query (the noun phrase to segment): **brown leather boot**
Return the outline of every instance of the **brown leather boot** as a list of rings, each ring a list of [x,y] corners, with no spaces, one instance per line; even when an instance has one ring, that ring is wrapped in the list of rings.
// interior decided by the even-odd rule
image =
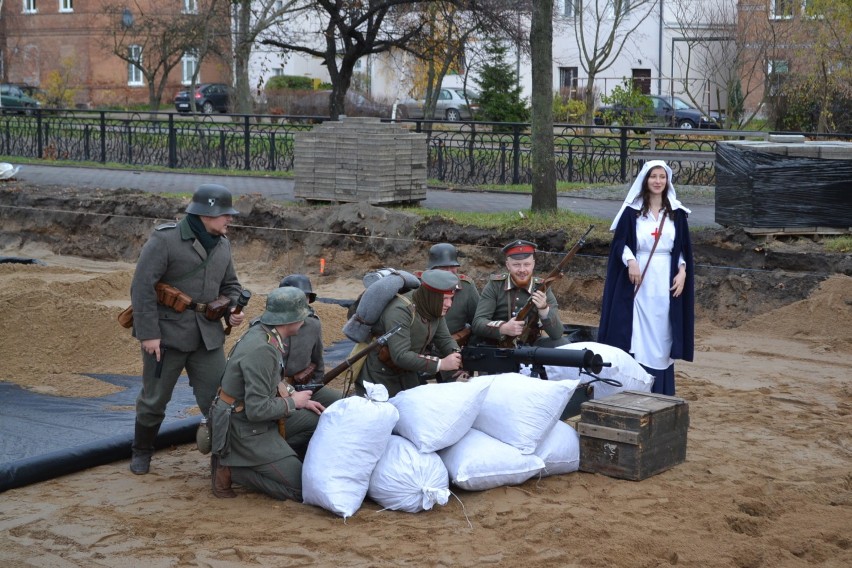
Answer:
[[[211,467],[212,489],[213,494],[218,498],[234,498],[238,495],[231,489],[231,474],[230,467],[221,465],[218,456],[212,454],[211,459]]]

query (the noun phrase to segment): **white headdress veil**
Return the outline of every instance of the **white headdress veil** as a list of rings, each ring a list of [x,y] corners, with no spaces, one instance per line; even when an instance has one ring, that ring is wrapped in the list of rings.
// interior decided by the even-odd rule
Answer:
[[[677,199],[675,189],[672,182],[672,170],[663,160],[653,160],[645,162],[633,183],[619,211],[615,217],[610,227],[610,231],[614,231],[625,209],[629,207],[640,211],[642,206],[641,191],[646,176],[651,169],[657,167],[663,167],[667,175],[668,191],[667,196],[673,210],[678,209],[682,209],[687,213],[692,213]]]

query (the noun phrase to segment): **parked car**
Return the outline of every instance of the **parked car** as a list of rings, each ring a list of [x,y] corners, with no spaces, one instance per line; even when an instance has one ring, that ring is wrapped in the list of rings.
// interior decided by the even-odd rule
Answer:
[[[4,84],[0,86],[0,107],[4,113],[9,112],[13,112],[25,114],[31,114],[40,107],[40,102],[29,96],[17,85]]]
[[[439,120],[444,119],[451,121],[472,120],[478,108],[478,94],[472,91],[466,91],[461,88],[441,88],[436,105],[435,114],[435,119]],[[399,104],[399,108],[403,118],[423,119],[424,115],[425,99],[421,100],[409,100]]]
[[[283,109],[284,113],[288,115],[325,117],[329,115],[329,110],[331,91],[327,90],[308,91],[300,90],[291,90],[273,99],[273,96],[269,96],[269,105],[273,107],[273,100],[277,101],[276,105]],[[378,102],[371,99],[364,94],[353,90],[347,90],[345,97],[345,116],[372,117],[390,117],[391,105]]]
[[[201,83],[196,86],[194,97],[196,110],[206,114],[212,114],[214,111],[219,112],[228,112],[230,103],[230,87],[222,83]],[[187,113],[191,111],[189,95],[189,90],[182,90],[175,95],[174,103],[177,111],[183,113]]]
[[[644,116],[641,121],[641,125],[651,127],[655,126],[674,127],[686,129],[698,128],[707,129],[721,129],[721,123],[718,113],[714,116],[709,116],[682,99],[678,97],[655,95],[646,95],[652,105],[652,113]],[[619,105],[605,105],[598,108],[595,117],[595,124],[601,126],[624,126],[633,125],[630,116],[637,113]],[[634,129],[639,132],[647,129]]]

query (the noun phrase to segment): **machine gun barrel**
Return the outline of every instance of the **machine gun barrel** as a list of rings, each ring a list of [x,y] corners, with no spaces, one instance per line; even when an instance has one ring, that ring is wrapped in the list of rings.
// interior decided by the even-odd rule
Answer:
[[[604,362],[601,356],[588,349],[577,350],[536,347],[526,347],[508,348],[484,346],[465,347],[462,351],[463,369],[469,372],[495,373],[518,372],[521,364],[536,365],[545,365],[582,368],[587,372],[595,374],[600,373],[603,367],[610,367],[611,363]]]

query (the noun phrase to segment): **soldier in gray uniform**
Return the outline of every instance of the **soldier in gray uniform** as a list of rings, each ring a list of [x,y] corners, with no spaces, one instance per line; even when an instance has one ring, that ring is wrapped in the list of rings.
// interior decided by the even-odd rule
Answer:
[[[291,417],[304,410],[318,415],[325,409],[321,403],[312,399],[312,390],[297,391],[281,377],[288,360],[287,339],[296,335],[310,314],[305,294],[295,287],[274,289],[268,296],[265,311],[250,327],[233,348],[222,377],[221,387],[211,409],[213,448],[213,494],[218,497],[235,497],[231,487],[232,480],[247,488],[261,492],[280,500],[290,499],[301,501],[301,478],[302,464],[294,450],[279,433],[278,420]],[[297,424],[287,421],[287,427],[293,437],[301,437],[303,433],[297,430]]]
[[[452,305],[444,317],[449,332],[460,348],[465,346],[469,341],[472,331],[472,325],[479,299],[479,292],[474,282],[466,275],[459,273],[460,266],[456,247],[449,243],[439,243],[432,246],[429,251],[427,268],[451,272],[459,278],[459,284],[454,295]],[[459,371],[442,371],[433,377],[439,382],[452,381]],[[419,278],[423,273],[416,273]]]
[[[372,328],[372,335],[376,338],[401,323],[401,329],[389,338],[386,346],[367,355],[364,365],[356,380],[355,391],[359,396],[364,394],[364,381],[385,385],[391,398],[400,392],[420,385],[418,373],[433,375],[439,371],[453,371],[460,368],[461,362],[458,345],[450,336],[444,317],[452,304],[454,294],[459,282],[458,278],[450,272],[438,270],[426,270],[421,277],[421,285],[416,289],[393,298],[384,309],[378,321]],[[432,342],[439,356],[429,355],[426,350]]]
[[[294,287],[304,292],[308,304],[309,314],[303,325],[295,335],[285,338],[285,346],[288,352],[284,374],[290,384],[319,384],[323,382],[324,366],[322,331],[321,321],[311,306],[316,298],[309,277],[302,274],[291,274],[281,280],[279,287]],[[287,442],[303,460],[310,439],[318,424],[319,417],[316,413],[303,409],[286,418],[284,424]],[[325,407],[342,398],[342,392],[329,387],[325,387],[315,393],[312,399],[319,402]]]
[[[473,323],[473,333],[483,343],[495,345],[509,341],[521,334],[526,321],[514,318],[531,296],[536,309],[530,311],[530,317],[536,310],[538,314],[538,323],[534,330],[540,338],[532,343],[538,346],[555,347],[569,342],[562,338],[564,330],[558,311],[557,301],[550,287],[545,293],[535,290],[541,280],[534,277],[536,243],[520,240],[508,244],[502,249],[506,258],[505,265],[508,272],[492,275],[489,281],[482,290]]]
[[[141,343],[143,363],[143,386],[137,399],[135,429],[130,468],[134,474],[147,474],[154,449],[154,442],[179,375],[185,368],[200,411],[207,415],[225,365],[223,320],[233,326],[240,326],[245,316],[233,312],[242,288],[236,274],[226,233],[234,215],[239,213],[232,206],[231,193],[222,185],[206,184],[198,187],[181,222],[159,225],[142,248],[131,286],[131,302],[133,310],[133,334]],[[226,307],[215,310],[207,305],[217,300]]]

